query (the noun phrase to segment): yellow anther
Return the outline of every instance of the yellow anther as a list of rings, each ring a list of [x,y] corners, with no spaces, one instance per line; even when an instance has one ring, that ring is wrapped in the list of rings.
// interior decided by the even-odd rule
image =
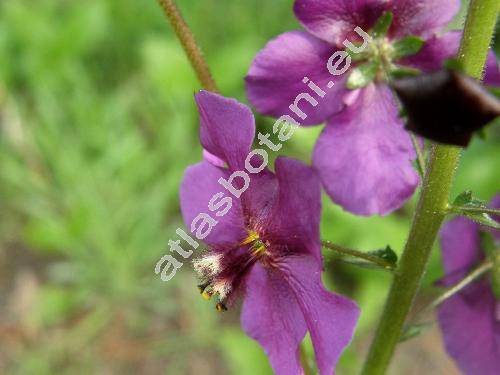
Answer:
[[[265,246],[262,244],[258,245],[260,246],[254,248],[251,254],[254,257],[259,255],[265,252],[266,250]]]
[[[204,299],[208,301],[209,300],[211,299],[212,295],[212,294],[206,291],[203,291],[201,294]]]
[[[259,236],[257,232],[253,231],[248,231],[248,237],[244,240],[241,242],[241,246],[250,244],[258,240],[259,238]]]

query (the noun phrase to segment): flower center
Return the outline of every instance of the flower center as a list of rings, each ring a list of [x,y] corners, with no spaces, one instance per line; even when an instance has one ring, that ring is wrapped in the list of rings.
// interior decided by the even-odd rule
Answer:
[[[209,301],[213,296],[217,296],[218,300],[216,307],[217,311],[226,311],[226,302],[230,302],[231,297],[253,265],[263,256],[267,254],[266,242],[262,240],[257,232],[253,230],[248,230],[246,238],[234,246],[222,248],[213,248],[202,257],[193,262],[194,268],[199,275],[201,282],[198,288],[203,298]]]
[[[347,88],[352,89],[356,89],[364,87],[373,82],[377,83],[389,81],[394,78],[398,78],[402,76],[414,75],[420,73],[415,68],[401,65],[398,63],[402,58],[414,55],[419,52],[425,41],[417,36],[409,35],[400,39],[389,39],[388,32],[392,22],[392,13],[388,12],[382,15],[376,23],[370,32],[371,40],[366,49],[358,54],[347,47],[347,52],[357,64],[351,71],[346,83]]]
[[[248,236],[245,240],[240,243],[241,246],[251,245],[250,248],[250,253],[252,257],[258,257],[265,254],[266,252],[266,246],[262,240],[261,240],[259,235],[256,231],[250,230],[248,232]]]
[[[390,41],[386,38],[380,38],[378,39],[374,39],[372,43],[369,44],[370,48],[367,60],[371,62],[378,62],[378,69],[376,75],[376,80],[379,81],[386,79],[388,73],[393,69],[394,65],[392,62],[393,58],[394,49]]]

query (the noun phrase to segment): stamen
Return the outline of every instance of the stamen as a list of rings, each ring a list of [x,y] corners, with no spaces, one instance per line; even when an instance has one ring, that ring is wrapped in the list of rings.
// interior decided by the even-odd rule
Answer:
[[[248,232],[248,237],[243,241],[242,241],[240,245],[242,246],[250,244],[254,242],[259,239],[259,234],[256,232],[252,230],[251,230],[249,231]]]
[[[219,281],[212,285],[213,294],[218,294],[218,295],[221,300],[223,300],[227,297],[231,290],[231,283],[228,281]]]
[[[209,283],[205,283],[203,284],[199,284],[197,287],[200,293],[200,294],[204,292],[204,291],[209,285]]]
[[[214,293],[214,292],[210,286],[210,283],[206,283],[204,284],[198,285],[198,289],[200,293],[205,300],[210,300]]]
[[[220,302],[216,304],[216,309],[218,312],[222,312],[227,311],[227,307],[221,302]]]
[[[213,293],[209,291],[205,291],[201,293],[202,297],[206,300],[207,300],[207,301],[211,299]]]
[[[254,257],[256,257],[263,254],[266,250],[266,249],[263,243],[260,242],[253,247],[253,250],[251,254]]]
[[[214,255],[209,255],[193,261],[193,267],[196,272],[204,276],[208,276],[210,277],[215,275],[220,272],[222,254],[216,254]]]

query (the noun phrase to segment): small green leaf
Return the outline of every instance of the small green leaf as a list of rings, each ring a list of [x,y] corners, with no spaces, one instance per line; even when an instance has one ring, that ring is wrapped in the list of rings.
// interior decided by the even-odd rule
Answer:
[[[462,215],[465,216],[478,223],[495,229],[500,229],[500,224],[496,221],[489,215],[485,213],[475,213],[463,212]]]
[[[393,19],[393,13],[391,12],[385,12],[376,22],[372,30],[372,34],[374,38],[384,37],[387,33],[392,23]]]
[[[433,322],[424,322],[426,323],[421,323],[409,325],[404,327],[400,337],[399,342],[407,341],[408,340],[418,336],[423,333],[432,326]]]
[[[464,72],[464,70],[463,63],[458,60],[459,59],[455,59],[451,58],[453,59],[448,59],[443,63],[443,67],[448,69],[460,72]]]
[[[495,220],[488,214],[480,211],[482,209],[486,209],[487,207],[483,201],[476,198],[472,196],[472,191],[469,190],[462,193],[456,198],[450,208],[450,211],[454,213],[468,218],[480,224],[497,229],[500,229],[500,223]]]
[[[370,251],[368,254],[379,257],[380,258],[393,265],[397,265],[398,257],[395,251],[388,245],[387,244],[386,248],[373,251]]]
[[[419,52],[425,43],[424,40],[416,36],[408,36],[397,41],[393,45],[394,50],[393,55],[393,59],[398,59],[403,57],[410,56],[414,55]]]
[[[499,99],[500,99],[500,87],[496,87],[488,86],[486,87],[491,94],[495,96]]]
[[[345,52],[348,54],[352,61],[357,62],[367,60],[370,58],[370,54],[366,52],[360,52],[358,53],[348,48],[346,48]],[[354,42],[352,43],[358,47],[362,45],[362,43],[358,43]]]
[[[484,206],[484,201],[478,199],[474,197],[473,198],[473,194],[471,190],[467,190],[458,195],[455,199],[453,203],[454,206],[463,206],[467,205],[476,206]]]
[[[338,260],[346,264],[352,265],[363,268],[370,269],[380,269],[383,268],[377,265],[377,264],[356,258],[352,257],[338,257]]]
[[[399,111],[398,116],[400,118],[404,118],[408,117],[408,115],[407,110],[403,107],[401,107]]]
[[[346,84],[347,88],[351,89],[355,89],[364,87],[371,83],[375,78],[378,70],[379,64],[376,62],[368,62],[357,67],[353,69],[348,78]]]
[[[422,72],[418,69],[408,67],[396,66],[392,69],[391,68],[390,74],[392,79],[398,79],[408,77],[413,77],[418,75]]]

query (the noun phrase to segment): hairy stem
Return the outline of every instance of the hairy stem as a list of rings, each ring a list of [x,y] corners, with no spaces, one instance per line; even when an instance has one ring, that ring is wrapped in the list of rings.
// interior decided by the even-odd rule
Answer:
[[[202,86],[207,90],[215,92],[219,92],[217,86],[211,74],[207,64],[200,49],[197,44],[193,34],[181,14],[176,4],[175,0],[158,0],[158,1],[170,23],[186,54]]]
[[[432,248],[447,212],[448,202],[451,186],[460,156],[460,149],[455,147],[443,145],[433,145],[428,163],[421,193],[410,231],[409,236],[390,290],[383,313],[375,334],[363,371],[365,375],[380,375],[386,372],[398,341],[404,324],[418,290],[430,256]],[[499,0],[471,0],[459,53],[459,59],[463,65],[466,73],[475,78],[481,78],[488,50],[500,5]]]
[[[329,249],[341,254],[358,258],[365,260],[378,266],[382,268],[391,270],[394,269],[394,265],[391,263],[379,257],[356,250],[348,248],[335,244],[334,244],[329,241],[322,241],[322,246]]]

